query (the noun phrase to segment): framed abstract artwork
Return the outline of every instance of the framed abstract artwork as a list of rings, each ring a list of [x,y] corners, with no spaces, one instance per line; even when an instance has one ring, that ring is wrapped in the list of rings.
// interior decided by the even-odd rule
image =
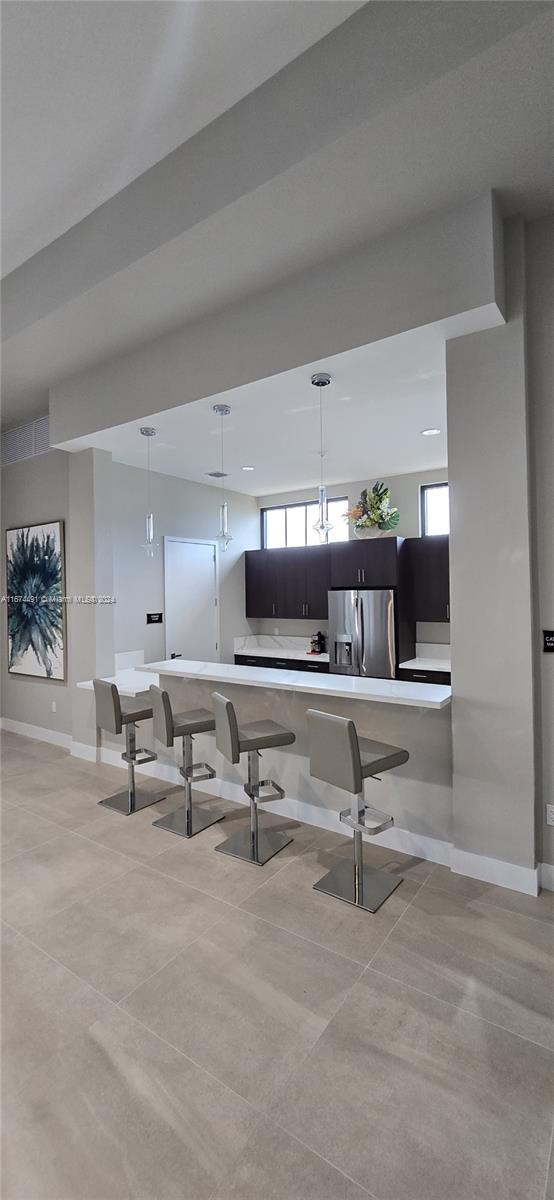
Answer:
[[[63,681],[66,675],[65,565],[64,560],[64,528],[62,520],[41,524],[24,526],[6,531],[8,646],[8,671],[13,674]]]

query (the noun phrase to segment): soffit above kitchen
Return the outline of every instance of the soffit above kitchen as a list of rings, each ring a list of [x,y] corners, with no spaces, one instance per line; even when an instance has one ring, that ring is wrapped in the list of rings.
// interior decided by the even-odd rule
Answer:
[[[222,401],[232,409],[225,421],[225,464],[227,489],[258,496],[316,486],[319,481],[319,390],[311,385],[311,375],[318,370],[329,371],[332,381],[323,394],[324,476],[327,484],[443,468],[447,463],[444,340],[440,329],[430,326],[378,342],[165,412],[158,412],[143,423],[156,427],[157,435],[151,446],[152,470],[218,487],[220,482],[207,474],[219,468],[220,426],[212,406]],[[93,446],[111,452],[115,461],[145,468],[144,440],[139,431],[141,422],[131,422],[65,444],[73,452]],[[439,428],[440,434],[432,437],[422,436],[422,429]],[[244,466],[254,466],[254,471],[242,471]]]

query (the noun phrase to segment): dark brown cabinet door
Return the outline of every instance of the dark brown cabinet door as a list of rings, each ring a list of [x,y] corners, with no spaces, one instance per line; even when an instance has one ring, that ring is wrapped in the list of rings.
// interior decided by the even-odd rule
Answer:
[[[277,616],[287,619],[301,619],[305,614],[305,581],[306,577],[305,558],[305,548],[298,547],[269,551],[274,557],[274,563],[277,579]]]
[[[323,621],[328,619],[328,593],[330,586],[330,563],[329,546],[308,547],[304,553],[305,571],[305,584],[304,588],[305,602],[305,617],[311,620],[319,620]]]
[[[412,616],[415,621],[442,622],[450,621],[449,595],[449,535],[437,535],[408,539],[409,563],[412,593]]]
[[[332,544],[329,548],[330,560],[330,587],[342,589],[356,588],[362,584],[361,573],[364,561],[364,552],[365,546],[362,541],[350,541]]]
[[[246,617],[294,619],[326,620],[328,615],[329,563],[328,546],[248,551],[245,556]]]
[[[275,551],[247,551],[245,557],[246,616],[253,618],[273,617],[277,615],[277,573],[275,569],[272,556]]]
[[[330,545],[330,575],[332,588],[385,587],[397,586],[398,578],[398,539],[394,537],[360,540]]]

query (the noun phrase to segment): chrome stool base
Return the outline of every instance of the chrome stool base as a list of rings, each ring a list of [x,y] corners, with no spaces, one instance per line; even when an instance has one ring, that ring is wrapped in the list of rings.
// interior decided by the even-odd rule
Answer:
[[[350,860],[338,862],[320,881],[313,885],[314,889],[370,912],[374,914],[402,882],[402,877],[388,872],[363,865],[362,869],[357,875],[355,863]]]
[[[250,829],[242,829],[225,841],[215,847],[216,851],[262,866],[294,840],[282,831],[257,830],[257,848]]]
[[[166,791],[158,794],[140,789],[135,788],[132,801],[128,789],[100,801],[99,805],[113,810],[127,816],[159,802],[166,797]]]
[[[177,809],[153,822],[153,826],[165,829],[170,832],[186,838],[191,838],[210,826],[223,820],[226,814],[215,810],[207,811],[200,809],[196,806],[192,809],[182,805]]]

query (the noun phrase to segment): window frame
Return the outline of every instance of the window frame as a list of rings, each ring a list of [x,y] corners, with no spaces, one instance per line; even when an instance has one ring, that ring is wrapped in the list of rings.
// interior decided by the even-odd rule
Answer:
[[[420,485],[420,537],[449,536],[450,529],[448,534],[432,534],[427,531],[426,526],[426,494],[434,489],[448,487],[448,499],[449,497],[449,480],[447,479],[442,481],[438,481],[433,483]]]
[[[298,546],[290,547],[286,544],[287,536],[287,519],[286,510],[292,508],[304,508],[305,512],[305,538],[307,538],[307,508],[318,501],[311,500],[265,506],[260,509],[260,544],[262,549],[307,549],[312,548],[305,539],[304,546]],[[285,545],[282,547],[267,547],[266,542],[266,513],[279,510],[285,510]],[[343,500],[348,505],[349,501],[347,496],[327,496],[327,502]],[[328,546],[328,534],[325,543],[320,543]]]

